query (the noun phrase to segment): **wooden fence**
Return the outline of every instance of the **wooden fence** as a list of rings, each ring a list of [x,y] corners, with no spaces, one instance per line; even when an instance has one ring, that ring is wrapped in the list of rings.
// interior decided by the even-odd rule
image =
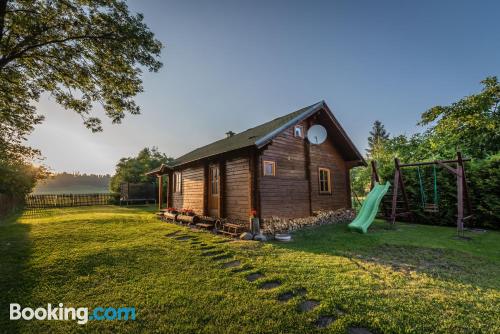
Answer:
[[[112,204],[116,198],[116,195],[112,193],[97,193],[95,194],[57,194],[35,195],[30,195],[26,197],[26,209],[56,208],[64,207],[87,206]]]

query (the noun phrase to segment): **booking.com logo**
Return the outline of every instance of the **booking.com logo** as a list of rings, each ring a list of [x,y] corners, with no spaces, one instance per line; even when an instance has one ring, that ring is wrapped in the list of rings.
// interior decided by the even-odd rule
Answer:
[[[64,307],[63,303],[59,303],[58,307],[54,307],[49,303],[46,308],[40,307],[35,309],[28,307],[22,308],[20,304],[14,303],[10,303],[10,320],[30,320],[34,319],[39,320],[76,320],[78,324],[85,324],[90,320],[136,320],[136,312],[135,307],[122,307],[118,308],[110,307],[96,307],[89,315],[89,308],[85,307],[73,308],[75,307]]]

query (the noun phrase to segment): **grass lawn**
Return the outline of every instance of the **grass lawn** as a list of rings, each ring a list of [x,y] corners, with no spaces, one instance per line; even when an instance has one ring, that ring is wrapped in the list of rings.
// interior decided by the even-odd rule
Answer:
[[[374,333],[500,333],[500,232],[471,233],[472,241],[455,240],[453,228],[398,224],[397,230],[387,230],[384,222],[376,222],[367,235],[348,232],[346,225],[325,226],[295,233],[292,243],[222,242],[227,239],[156,220],[152,213],[153,208],[122,208],[109,206],[51,210],[35,215],[24,215],[0,224],[0,332],[57,333],[77,332],[218,333],[308,333],[314,332],[345,333],[351,328],[365,328]],[[82,326],[73,321],[8,321],[9,302],[32,308],[61,303],[74,307],[121,306],[137,307],[136,321],[90,321]],[[280,286],[263,290],[263,284],[279,280]],[[317,307],[301,313],[304,300]],[[247,275],[259,273],[263,276],[253,281],[247,281]],[[224,268],[224,264],[236,260],[235,267]],[[323,325],[330,323],[324,328],[317,327],[320,317]]]

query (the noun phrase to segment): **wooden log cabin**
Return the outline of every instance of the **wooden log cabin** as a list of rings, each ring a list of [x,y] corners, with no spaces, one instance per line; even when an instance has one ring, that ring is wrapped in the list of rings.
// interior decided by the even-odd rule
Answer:
[[[328,210],[351,207],[350,175],[349,170],[354,166],[366,165],[365,161],[335,117],[325,102],[322,101],[237,134],[231,132],[227,133],[225,138],[194,150],[176,159],[169,165],[163,165],[147,174],[158,176],[160,183],[169,180],[167,194],[162,194],[160,186],[159,201],[160,205],[178,208],[189,208],[199,215],[248,221],[250,210],[256,210],[258,218],[265,220],[272,217],[293,218],[310,216],[316,210]],[[317,135],[311,130],[314,125],[326,139],[318,141]],[[316,137],[311,140],[311,133]]]

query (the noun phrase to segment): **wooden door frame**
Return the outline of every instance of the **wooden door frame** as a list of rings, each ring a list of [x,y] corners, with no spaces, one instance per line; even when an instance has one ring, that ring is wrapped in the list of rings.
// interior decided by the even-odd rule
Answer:
[[[210,205],[214,203],[211,198],[212,196],[212,174],[213,176],[212,170],[217,168],[218,172],[218,178],[217,182],[218,182],[217,186],[218,190],[217,197],[217,213],[216,217],[222,217],[221,202],[222,202],[221,181],[221,166],[220,162],[213,162],[208,164],[207,165],[207,193],[207,212],[208,216],[212,216],[211,211],[212,209]]]

